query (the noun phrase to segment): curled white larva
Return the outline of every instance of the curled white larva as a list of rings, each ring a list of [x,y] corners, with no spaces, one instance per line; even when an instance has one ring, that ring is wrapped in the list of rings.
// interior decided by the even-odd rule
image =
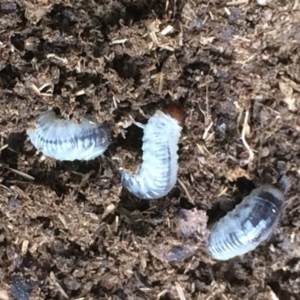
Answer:
[[[102,154],[107,148],[110,143],[110,133],[107,127],[102,124],[96,124],[84,118],[82,119],[80,123],[75,123],[74,121],[61,119],[57,117],[54,111],[48,111],[39,117],[37,121],[36,128],[27,130],[28,135],[32,144],[46,156],[62,161],[89,160],[93,159]]]
[[[159,110],[149,119],[147,125],[136,124],[144,129],[143,144],[142,148],[143,152],[142,163],[136,175],[132,175],[122,170],[121,173],[121,179],[122,185],[128,189],[133,194],[137,197],[143,199],[156,199],[165,196],[174,186],[177,180],[178,164],[178,157],[177,152],[180,135],[182,128],[181,124],[184,122],[185,114],[177,108],[172,107],[171,109],[167,109],[163,112]]]
[[[230,212],[212,227],[211,233],[209,239],[209,245],[208,250],[211,256],[217,260],[228,260],[234,257],[242,255],[255,249],[259,244],[267,239],[278,224],[282,212],[284,200],[284,195],[277,189],[268,185],[264,185],[252,191],[250,195],[244,198],[242,202],[236,206],[234,210]]]

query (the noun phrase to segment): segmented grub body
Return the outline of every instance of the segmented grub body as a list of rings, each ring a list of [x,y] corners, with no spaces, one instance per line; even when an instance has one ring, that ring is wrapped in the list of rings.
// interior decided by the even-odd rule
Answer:
[[[147,125],[138,125],[144,129],[143,144],[142,148],[143,152],[142,163],[136,175],[132,175],[122,170],[121,173],[121,179],[122,185],[128,189],[133,194],[137,197],[143,199],[156,199],[167,195],[174,186],[177,180],[178,166],[178,143],[182,128],[180,120],[183,122],[185,116],[183,117],[184,113],[177,110],[175,114],[170,111],[163,112],[159,110],[148,120]]]
[[[33,145],[46,156],[62,161],[85,160],[91,160],[102,154],[107,148],[110,143],[110,133],[107,127],[102,124],[95,124],[85,118],[78,124],[71,120],[65,120],[57,117],[54,111],[48,111],[39,117],[37,121],[36,128],[27,130],[27,133]]]
[[[284,195],[277,189],[271,186],[265,185],[252,191],[250,195],[244,198],[242,202],[236,206],[234,210],[230,212],[218,222],[212,228],[209,240],[209,252],[214,259],[219,260],[228,260],[236,256],[242,255],[255,249],[259,244],[267,239],[278,224],[282,212],[284,200]]]

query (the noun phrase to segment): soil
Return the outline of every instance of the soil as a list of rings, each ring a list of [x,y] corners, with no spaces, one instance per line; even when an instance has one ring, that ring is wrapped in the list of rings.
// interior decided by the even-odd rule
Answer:
[[[300,299],[300,232],[298,187],[300,175],[300,123],[299,119],[300,95],[300,1],[275,0],[262,7],[254,1],[140,0],[98,0],[84,1],[40,0],[2,0],[0,4],[0,140],[0,193],[1,215],[0,238],[0,299],[182,299]],[[118,169],[121,165],[132,172],[141,162],[142,130],[134,125],[124,128],[131,118],[143,123],[158,109],[174,100],[188,114],[179,145],[179,170],[177,186],[166,197],[151,202],[136,199],[121,187]],[[250,253],[226,262],[215,262],[204,250],[209,226],[233,207],[255,187],[265,183],[275,184],[284,173],[292,185],[286,196],[286,204],[280,223],[269,240]],[[109,122],[113,132],[113,142],[104,155],[90,162],[60,162],[42,158],[26,137],[26,131],[43,111],[53,108],[64,117],[77,118],[87,114],[101,122]],[[198,226],[179,219],[187,213]],[[196,236],[191,232],[199,227],[201,232]]]

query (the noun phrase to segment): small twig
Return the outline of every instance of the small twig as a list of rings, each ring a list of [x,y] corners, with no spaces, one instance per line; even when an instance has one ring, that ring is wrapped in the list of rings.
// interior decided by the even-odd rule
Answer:
[[[242,133],[241,138],[243,143],[249,154],[249,155],[248,159],[244,160],[243,159],[240,163],[241,166],[244,166],[248,164],[254,160],[254,153],[248,144],[245,138],[246,131],[248,124],[249,111],[246,111],[244,121]]]
[[[176,289],[179,296],[180,300],[186,300],[186,297],[185,297],[182,289],[179,283],[177,282],[175,282]]]
[[[194,201],[190,194],[189,194],[188,190],[182,181],[178,178],[178,181],[181,186],[184,190],[190,202],[190,203],[195,205]]]
[[[292,10],[297,10],[299,5],[299,0],[295,0]]]
[[[166,289],[164,290],[157,295],[157,300],[158,300],[167,293],[168,293],[168,290]]]
[[[1,152],[8,147],[8,144],[3,145],[0,149],[0,153]]]
[[[208,134],[213,125],[213,122],[211,122],[205,129],[205,130],[202,137],[203,140],[206,140],[208,136]]]
[[[237,0],[235,1],[231,1],[226,3],[227,5],[232,6],[243,4],[248,4],[249,2],[249,0]]]
[[[69,299],[68,295],[66,293],[59,283],[58,283],[56,278],[53,272],[50,272],[50,278],[52,282],[56,287],[61,294],[63,298],[68,299]]]
[[[7,169],[25,178],[29,180],[33,180],[34,182],[35,178],[34,177],[23,172],[9,167],[7,167]]]

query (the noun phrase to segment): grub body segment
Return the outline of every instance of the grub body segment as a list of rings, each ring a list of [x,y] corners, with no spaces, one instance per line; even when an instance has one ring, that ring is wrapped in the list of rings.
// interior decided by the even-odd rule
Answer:
[[[103,124],[95,124],[84,117],[79,124],[78,124],[71,120],[59,119],[53,111],[48,111],[39,117],[37,121],[36,127],[34,130],[28,129],[27,133],[33,145],[46,156],[63,161],[86,160],[91,160],[101,155],[106,150],[110,143],[110,133],[107,127]]]
[[[234,257],[242,255],[253,250],[261,243],[269,237],[277,225],[279,221],[283,208],[284,200],[284,195],[277,189],[268,185],[264,185],[252,191],[250,195],[244,198],[242,202],[212,227],[212,228],[209,240],[209,252],[212,257],[217,260],[228,260]]]
[[[138,198],[145,199],[156,199],[167,195],[176,183],[178,170],[178,142],[182,128],[179,121],[168,114],[158,110],[148,121],[147,125],[143,126],[144,130],[143,142],[142,151],[143,149],[142,163],[136,175],[130,174],[123,170],[121,172],[121,179],[122,185]]]

